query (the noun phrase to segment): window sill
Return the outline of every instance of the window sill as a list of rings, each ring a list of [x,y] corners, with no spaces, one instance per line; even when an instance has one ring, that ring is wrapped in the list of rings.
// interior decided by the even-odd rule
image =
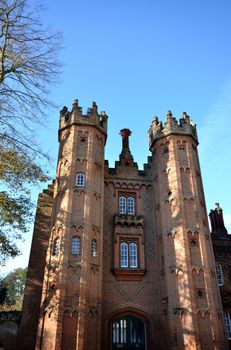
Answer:
[[[117,280],[124,281],[142,281],[145,274],[146,271],[143,269],[122,268],[121,268],[114,268],[113,271],[114,275],[115,275]]]

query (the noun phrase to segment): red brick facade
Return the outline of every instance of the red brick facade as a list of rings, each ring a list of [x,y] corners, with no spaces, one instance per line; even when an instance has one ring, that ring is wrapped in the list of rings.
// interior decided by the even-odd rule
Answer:
[[[75,99],[71,113],[65,108],[61,111],[59,134],[60,145],[56,179],[53,186],[52,213],[48,204],[46,220],[41,217],[41,222],[45,224],[44,231],[37,227],[40,221],[36,219],[24,305],[20,345],[20,349],[79,350],[93,350],[138,349],[142,350],[191,349],[227,349],[222,307],[216,277],[212,243],[209,231],[198,156],[196,127],[185,112],[179,124],[169,111],[164,126],[155,117],[149,131],[150,150],[152,155],[144,166],[144,170],[140,171],[131,154],[129,147],[130,129],[121,129],[122,149],[119,160],[112,169],[104,159],[104,149],[107,131],[107,116],[103,111],[99,116],[95,102],[85,117]],[[41,256],[37,258],[39,241],[42,245]]]

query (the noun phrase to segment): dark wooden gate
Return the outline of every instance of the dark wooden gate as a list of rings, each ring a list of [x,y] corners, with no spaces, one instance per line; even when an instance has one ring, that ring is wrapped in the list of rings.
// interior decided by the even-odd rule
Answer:
[[[138,350],[146,350],[145,337],[145,326],[144,322],[139,319],[132,316],[125,316],[127,317],[122,317],[113,321],[112,326],[112,349],[114,350],[118,349],[131,350],[137,349]]]

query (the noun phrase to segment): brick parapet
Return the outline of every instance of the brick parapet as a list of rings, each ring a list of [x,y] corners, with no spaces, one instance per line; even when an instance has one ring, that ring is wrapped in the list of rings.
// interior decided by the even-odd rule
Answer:
[[[78,101],[77,99],[73,101],[73,106],[71,111],[68,111],[68,109],[65,105],[63,108],[60,112],[59,135],[59,141],[60,139],[60,135],[61,131],[66,129],[70,126],[74,124],[79,125],[84,125],[93,126],[106,135],[107,135],[107,123],[108,117],[105,112],[106,111],[102,111],[99,115],[98,112],[98,108],[95,102],[93,102],[92,107],[88,109],[87,114],[84,115],[82,112],[82,108],[78,106]],[[105,139],[105,144],[106,142],[106,137]]]
[[[152,123],[148,133],[149,135],[149,146],[150,150],[151,150],[156,140],[157,140],[171,134],[187,135],[193,137],[198,144],[198,140],[196,126],[189,116],[188,116],[186,112],[183,112],[182,118],[180,119],[178,123],[176,118],[172,116],[171,110],[167,112],[167,118],[163,126],[162,122],[159,122],[158,117],[155,117]]]

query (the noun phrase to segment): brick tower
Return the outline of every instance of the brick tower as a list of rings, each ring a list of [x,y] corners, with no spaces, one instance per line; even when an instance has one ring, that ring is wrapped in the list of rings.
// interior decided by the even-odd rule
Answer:
[[[104,152],[104,147],[106,139],[107,123],[107,115],[103,112],[98,116],[96,103],[89,109],[87,115],[83,115],[76,99],[70,113],[65,106],[60,116],[59,140],[60,144],[56,177],[54,188],[52,220],[52,228],[48,247],[41,303],[41,309],[36,346],[36,349],[94,349],[100,339],[95,328],[100,329],[101,310],[100,305],[101,297],[102,261],[101,263],[102,249],[103,194]]]
[[[209,229],[197,150],[198,140],[195,126],[185,112],[179,124],[169,111],[164,126],[155,118],[149,131],[150,149],[153,155],[152,169],[153,173],[154,207],[159,260],[162,270],[162,277],[160,281],[160,288],[165,306],[162,318],[167,321],[166,325],[170,336],[165,348],[176,349],[225,349],[222,314],[222,310],[214,267],[214,260]]]

